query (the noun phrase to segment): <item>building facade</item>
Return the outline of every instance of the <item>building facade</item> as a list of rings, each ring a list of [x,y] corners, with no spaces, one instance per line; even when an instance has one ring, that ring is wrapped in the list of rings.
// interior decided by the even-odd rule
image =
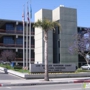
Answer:
[[[77,10],[73,8],[63,7],[65,6],[61,5],[53,10],[46,9],[42,9],[35,13],[35,21],[36,23],[38,19],[40,20],[44,20],[42,19],[46,18],[52,21],[56,21],[60,23],[61,27],[61,32],[57,26],[55,32],[51,31],[48,32],[48,63],[62,63],[60,64],[67,63],[74,63],[78,66],[85,64],[85,59],[76,53],[72,55],[68,52],[68,49],[70,45],[70,43],[73,43],[74,38],[72,38],[72,35],[75,34],[82,32],[85,28],[86,27],[78,27],[77,24]],[[14,61],[15,62],[17,62],[22,65],[23,61],[23,26],[22,21],[8,20],[0,19],[0,57],[3,50],[12,50],[15,54],[16,52],[16,57]],[[44,41],[43,36],[44,38],[44,33],[42,29],[40,28],[35,28],[33,27],[33,23],[31,23],[31,63],[44,63]],[[25,26],[26,28],[26,25]]]
[[[0,55],[1,57],[1,52],[2,54],[3,50],[12,50],[15,54],[16,52],[16,57],[14,61],[12,62],[16,62],[22,65],[23,59],[23,26],[22,21],[7,20],[1,19],[0,20]],[[31,29],[31,63],[34,63],[34,45],[35,47],[34,38],[34,28],[32,26],[33,26],[33,22],[31,25],[32,28]],[[4,59],[3,61],[5,61]],[[25,26],[26,28],[26,25]]]
[[[70,43],[73,43],[74,39],[73,37],[72,39],[72,35],[77,34],[79,31],[79,27],[77,25],[77,10],[73,8],[63,7],[65,6],[61,5],[60,6],[54,9],[55,10],[42,9],[35,13],[35,23],[38,19],[42,20],[46,18],[52,21],[56,21],[60,23],[61,27],[61,32],[57,27],[55,32],[51,31],[48,32],[48,63],[62,63],[60,64],[67,63],[74,63],[78,66],[76,67],[83,65],[81,64],[85,64],[85,60],[83,59],[82,58],[82,57],[77,54],[79,53],[76,53],[72,55],[70,54],[68,48],[69,50]],[[35,28],[35,63],[44,63],[44,42],[43,38],[44,34],[42,29],[40,28]]]

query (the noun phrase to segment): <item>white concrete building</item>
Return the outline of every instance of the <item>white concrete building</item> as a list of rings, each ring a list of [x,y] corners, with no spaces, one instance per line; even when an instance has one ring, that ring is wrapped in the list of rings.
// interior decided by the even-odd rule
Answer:
[[[35,23],[38,19],[43,20],[45,18],[46,18],[53,21],[58,21],[61,25],[61,31],[57,30],[59,29],[57,28],[55,33],[54,33],[51,31],[47,32],[49,33],[48,36],[49,37],[48,40],[48,62],[51,63],[76,63],[77,67],[78,65],[78,54],[71,55],[68,51],[69,44],[73,42],[73,40],[72,35],[77,33],[77,10],[73,8],[69,8],[65,7],[62,5],[60,5],[60,6],[54,9],[55,10],[42,9],[35,13]],[[44,38],[43,30],[40,28],[35,28],[35,63],[44,63],[44,43],[43,36]]]

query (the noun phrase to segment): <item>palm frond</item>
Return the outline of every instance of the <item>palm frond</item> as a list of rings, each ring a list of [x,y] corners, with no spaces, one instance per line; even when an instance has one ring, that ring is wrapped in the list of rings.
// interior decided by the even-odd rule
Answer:
[[[38,21],[34,23],[33,27],[42,27],[42,23],[41,20],[38,20]]]
[[[35,24],[34,22],[34,27],[40,27],[44,30],[46,31],[51,30],[55,30],[55,27],[60,27],[60,24],[57,22],[53,22],[47,19],[42,20],[44,21],[38,20]]]

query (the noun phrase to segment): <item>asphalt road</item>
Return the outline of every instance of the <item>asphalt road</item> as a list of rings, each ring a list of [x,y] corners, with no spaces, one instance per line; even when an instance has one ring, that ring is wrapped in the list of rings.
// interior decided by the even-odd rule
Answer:
[[[18,77],[14,75],[8,74],[3,73],[5,72],[0,71],[0,80],[14,80],[23,79],[19,77]]]
[[[78,84],[80,83],[76,84],[61,84],[47,85],[40,85],[36,86],[38,85],[34,86],[20,86],[16,87],[18,86],[8,87],[0,87],[0,90],[90,90],[90,85],[89,88],[84,89],[83,86],[83,84]]]

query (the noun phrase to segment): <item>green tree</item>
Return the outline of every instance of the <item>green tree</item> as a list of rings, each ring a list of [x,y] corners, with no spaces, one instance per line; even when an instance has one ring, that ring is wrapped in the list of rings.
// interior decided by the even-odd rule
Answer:
[[[48,42],[48,31],[51,30],[55,30],[55,27],[59,27],[60,30],[60,24],[57,22],[53,22],[47,19],[43,19],[45,20],[40,21],[42,20],[38,20],[38,21],[34,23],[34,27],[38,27],[42,28],[42,29],[44,32],[44,43],[45,41],[44,45],[45,43],[44,51],[45,59],[44,57],[45,67],[45,74],[44,79],[45,81],[49,81],[48,68],[48,55],[47,50],[48,52],[48,48],[47,44],[48,46],[47,40]]]

